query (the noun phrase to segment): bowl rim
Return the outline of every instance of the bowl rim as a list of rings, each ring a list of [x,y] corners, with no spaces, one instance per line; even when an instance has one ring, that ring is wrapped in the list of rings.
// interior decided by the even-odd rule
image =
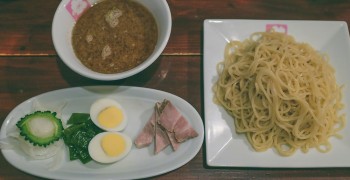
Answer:
[[[56,42],[55,38],[59,38],[56,34],[57,29],[54,28],[55,24],[58,20],[60,13],[62,7],[63,9],[70,0],[62,0],[58,6],[55,12],[52,23],[51,30],[51,34],[54,47],[56,52],[59,57],[64,63],[67,66],[73,71],[85,77],[96,80],[109,81],[124,79],[128,77],[132,76],[142,71],[148,67],[158,59],[165,48],[169,40],[172,28],[172,15],[168,4],[166,0],[155,0],[163,4],[161,4],[165,9],[166,18],[164,38],[162,42],[160,43],[158,48],[154,50],[152,54],[143,62],[137,66],[129,70],[122,72],[114,74],[110,74],[100,73],[92,70],[86,67],[82,64],[86,70],[83,70],[70,63],[70,59],[62,58],[66,56],[57,48],[60,45]],[[153,16],[156,16],[153,14],[152,12]]]

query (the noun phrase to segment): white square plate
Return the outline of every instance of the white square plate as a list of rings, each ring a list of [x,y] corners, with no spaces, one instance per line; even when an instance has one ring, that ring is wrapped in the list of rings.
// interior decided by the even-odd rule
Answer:
[[[204,21],[204,95],[206,147],[206,151],[207,165],[212,166],[241,167],[284,167],[288,168],[319,167],[350,167],[350,125],[348,125],[339,133],[344,137],[341,139],[331,138],[332,150],[327,153],[320,153],[316,149],[312,149],[307,153],[303,153],[299,150],[293,155],[289,157],[282,157],[271,149],[264,152],[255,152],[252,148],[243,134],[236,134],[232,117],[227,114],[224,109],[213,102],[213,96],[212,87],[218,78],[216,67],[217,63],[223,60],[224,48],[227,43],[232,40],[243,40],[249,37],[253,32],[264,31],[272,27],[276,30],[288,33],[294,37],[297,42],[304,42],[308,43],[317,50],[326,53],[330,56],[330,63],[336,70],[336,76],[338,84],[344,84],[343,95],[343,102],[346,106],[344,111],[347,115],[347,122],[350,116],[350,108],[348,102],[350,102],[350,46],[348,26],[346,22],[336,21],[297,21],[275,20],[229,20],[213,19]]]

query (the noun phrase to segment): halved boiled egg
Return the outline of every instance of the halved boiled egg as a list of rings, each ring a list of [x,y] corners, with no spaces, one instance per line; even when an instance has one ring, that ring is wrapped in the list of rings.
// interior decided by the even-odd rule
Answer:
[[[122,130],[126,127],[127,123],[127,116],[124,109],[123,108],[119,103],[112,99],[104,98],[96,101],[92,104],[90,108],[90,112],[91,120],[99,127],[104,130],[109,131],[120,131]]]
[[[130,151],[132,146],[131,138],[128,136],[122,133],[116,132],[104,132],[96,135],[90,142],[88,148],[89,153],[93,160],[94,160],[101,163],[112,163],[120,160],[126,156]]]

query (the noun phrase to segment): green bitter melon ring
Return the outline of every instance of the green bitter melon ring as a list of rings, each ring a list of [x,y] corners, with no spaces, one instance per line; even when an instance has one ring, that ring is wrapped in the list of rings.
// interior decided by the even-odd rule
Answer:
[[[56,113],[55,112],[45,111],[37,111],[31,114],[28,114],[19,121],[16,125],[20,130],[20,135],[24,137],[24,139],[35,145],[47,147],[46,146],[57,141],[62,137],[63,133],[63,127],[62,123],[60,119],[56,117]]]

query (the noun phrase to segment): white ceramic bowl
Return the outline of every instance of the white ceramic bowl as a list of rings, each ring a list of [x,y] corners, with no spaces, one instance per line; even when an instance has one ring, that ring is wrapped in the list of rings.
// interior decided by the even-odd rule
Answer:
[[[75,15],[85,8],[90,7],[89,4],[94,4],[101,0],[62,0],[55,13],[52,26],[52,37],[54,46],[59,56],[66,65],[74,71],[81,75],[92,79],[109,81],[112,80],[116,80],[126,78],[140,72],[152,64],[160,55],[164,49],[168,41],[171,31],[172,22],[170,10],[166,0],[133,0],[145,6],[153,15],[158,26],[158,41],[152,54],[143,63],[132,69],[121,73],[107,74],[99,73],[91,70],[83,65],[74,53],[71,41],[71,36],[72,30],[75,24]],[[74,10],[75,14],[71,12],[71,6],[78,7]],[[76,5],[78,1],[80,4]]]

